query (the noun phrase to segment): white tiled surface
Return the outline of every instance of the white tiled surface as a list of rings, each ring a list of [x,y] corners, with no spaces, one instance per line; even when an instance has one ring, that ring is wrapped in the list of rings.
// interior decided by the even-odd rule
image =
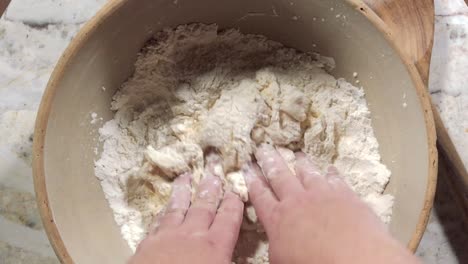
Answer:
[[[35,203],[31,171],[31,140],[35,116],[43,90],[57,60],[64,49],[83,23],[89,19],[107,0],[14,0],[0,22],[0,264],[45,263],[58,263],[45,235]],[[468,9],[462,0],[436,0],[436,16],[435,39],[430,80],[431,93],[452,138],[466,165],[468,161],[468,40]],[[462,228],[456,209],[445,184],[441,181],[429,225],[417,253],[427,263],[468,263],[468,237]]]

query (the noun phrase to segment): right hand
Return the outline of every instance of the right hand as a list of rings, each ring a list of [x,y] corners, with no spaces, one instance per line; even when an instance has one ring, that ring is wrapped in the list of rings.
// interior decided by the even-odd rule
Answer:
[[[321,173],[320,169],[302,153],[296,154],[295,176],[289,169],[285,161],[273,147],[268,145],[262,145],[257,151],[256,156],[260,169],[257,165],[245,166],[243,171],[248,186],[250,199],[265,230],[269,240],[270,246],[269,250],[270,262],[274,264],[293,263],[419,263],[418,259],[392,238],[384,225],[371,210],[347,185],[340,176],[336,168],[330,167],[325,175]]]

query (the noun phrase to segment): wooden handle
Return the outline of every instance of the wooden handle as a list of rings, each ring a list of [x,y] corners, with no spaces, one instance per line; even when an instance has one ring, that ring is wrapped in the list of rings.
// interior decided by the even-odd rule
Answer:
[[[8,6],[10,2],[10,0],[0,0],[0,15],[1,17]]]

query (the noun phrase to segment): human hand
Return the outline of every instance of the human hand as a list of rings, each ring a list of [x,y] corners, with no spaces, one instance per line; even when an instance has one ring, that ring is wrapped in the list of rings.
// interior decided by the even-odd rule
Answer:
[[[243,213],[243,203],[238,196],[230,192],[226,192],[223,198],[221,182],[213,167],[217,164],[210,163],[207,167],[204,177],[199,186],[196,197],[192,205],[190,205],[191,196],[190,189],[190,175],[186,174],[178,177],[173,184],[173,192],[164,216],[158,220],[158,224],[139,245],[134,256],[130,259],[129,264],[150,264],[154,263],[163,264],[184,264],[188,263],[197,264],[216,264],[231,263],[233,251],[237,241]],[[217,208],[222,197],[221,206]]]
[[[253,165],[244,167],[243,172],[248,186],[250,199],[256,211],[258,217],[264,227],[270,243],[269,253],[271,264],[286,263],[418,263],[418,260],[392,238],[384,225],[370,209],[346,184],[341,178],[336,168],[330,167],[324,176],[316,165],[302,153],[296,154],[295,176],[289,169],[283,159],[273,147],[268,145],[261,145],[256,154],[256,158],[260,167]]]

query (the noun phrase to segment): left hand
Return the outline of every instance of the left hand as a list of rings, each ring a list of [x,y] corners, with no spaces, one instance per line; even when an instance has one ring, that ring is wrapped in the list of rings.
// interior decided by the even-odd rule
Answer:
[[[238,237],[243,215],[243,204],[238,196],[230,192],[226,192],[223,197],[222,185],[219,177],[215,175],[214,164],[208,164],[204,177],[201,182],[194,202],[190,205],[191,196],[190,189],[190,174],[181,175],[174,181],[172,195],[164,216],[158,220],[158,224],[139,245],[134,256],[130,259],[129,264],[150,264],[154,263],[163,264],[184,264],[188,263],[197,264],[210,264],[231,263],[232,256]]]

